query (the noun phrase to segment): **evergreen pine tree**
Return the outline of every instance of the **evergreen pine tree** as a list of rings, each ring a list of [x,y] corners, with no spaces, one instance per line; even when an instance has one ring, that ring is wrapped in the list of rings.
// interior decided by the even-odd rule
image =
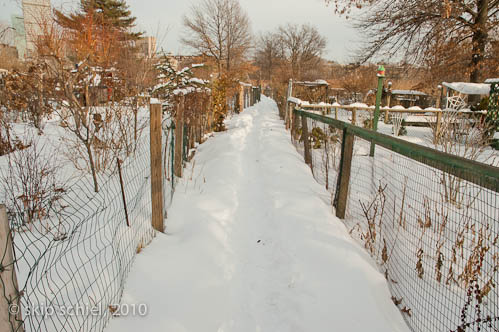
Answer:
[[[67,14],[55,9],[55,14],[57,22],[62,26],[74,30],[81,30],[81,22],[85,20],[85,18],[91,17],[94,23],[106,27],[110,27],[115,29],[122,33],[125,40],[138,40],[142,35],[142,33],[134,33],[130,31],[135,25],[136,18],[132,16],[128,6],[125,1],[119,0],[81,0],[80,5],[80,12]]]

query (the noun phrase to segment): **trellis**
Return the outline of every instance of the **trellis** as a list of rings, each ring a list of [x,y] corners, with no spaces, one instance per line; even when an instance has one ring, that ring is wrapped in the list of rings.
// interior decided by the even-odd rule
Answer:
[[[491,127],[492,135],[499,130],[499,79],[491,82],[491,88],[490,92],[488,109],[487,116],[487,123],[491,123],[492,129]]]

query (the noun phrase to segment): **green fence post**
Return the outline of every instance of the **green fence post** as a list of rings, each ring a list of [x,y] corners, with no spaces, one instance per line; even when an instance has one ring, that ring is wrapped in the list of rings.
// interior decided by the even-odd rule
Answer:
[[[373,123],[373,131],[377,131],[378,127],[378,123],[380,114],[380,109],[381,101],[382,97],[383,83],[385,76],[385,69],[383,65],[380,65],[377,70],[378,84],[378,88],[376,98],[376,102]],[[373,157],[375,152],[375,144],[371,142],[370,155],[372,157]]]

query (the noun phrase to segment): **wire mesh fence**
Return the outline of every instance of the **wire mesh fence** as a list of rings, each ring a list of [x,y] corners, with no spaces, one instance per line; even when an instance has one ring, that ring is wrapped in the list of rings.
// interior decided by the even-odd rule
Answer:
[[[305,143],[309,144],[311,169],[316,180],[327,188],[330,195],[328,202],[337,206],[342,174],[341,168],[345,133],[355,136],[350,170],[345,222],[353,237],[359,241],[377,262],[380,269],[385,276],[392,293],[392,299],[413,331],[499,331],[499,292],[497,288],[499,261],[499,168],[452,157],[427,148],[420,154],[421,147],[398,141],[394,138],[379,134],[385,144],[376,146],[374,157],[370,157],[371,141],[377,137],[370,135],[371,131],[349,125],[326,116],[300,112],[306,115],[304,122],[300,116],[295,116],[292,131],[292,140],[298,151],[304,155],[307,163]],[[461,165],[470,166],[460,173],[455,170]],[[489,176],[476,175],[483,169]]]
[[[139,121],[140,130],[133,145],[133,149],[127,149],[127,153],[117,153],[117,158],[98,174],[99,192],[95,192],[92,177],[85,175],[73,180],[63,189],[54,188],[55,196],[40,202],[36,209],[38,215],[33,216],[26,213],[27,207],[21,205],[19,209],[8,209],[9,235],[13,244],[13,260],[9,260],[7,246],[2,241],[0,251],[0,281],[4,299],[13,309],[8,312],[11,331],[103,331],[110,318],[120,314],[118,309],[126,279],[136,255],[153,239],[155,232],[152,226],[150,133],[149,116],[147,112]],[[188,144],[175,138],[175,121],[166,114],[162,120],[163,207],[165,211],[170,206],[175,188],[176,179],[174,174],[175,144]],[[208,129],[207,124],[202,121],[205,127],[198,133],[193,123],[188,125],[188,142],[205,134]],[[9,294],[5,288],[9,283],[17,285],[18,291]],[[1,273],[12,270],[17,273]],[[13,200],[24,199],[15,196]]]

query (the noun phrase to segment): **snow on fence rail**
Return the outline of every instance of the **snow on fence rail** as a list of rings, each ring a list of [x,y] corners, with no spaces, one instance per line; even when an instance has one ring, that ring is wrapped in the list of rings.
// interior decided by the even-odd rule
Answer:
[[[331,195],[331,202],[336,208],[336,213],[376,261],[385,275],[393,296],[392,301],[402,312],[409,326],[415,331],[496,331],[499,324],[499,290],[497,286],[499,263],[499,168],[476,162],[404,141],[309,111],[294,109],[289,120],[292,140],[298,151],[304,154],[305,162],[310,166],[317,181],[326,186]],[[370,144],[377,144],[374,157],[369,156]]]
[[[360,119],[367,119],[372,120],[375,108],[373,105],[369,105],[362,103],[356,103],[348,105],[341,105],[337,103],[331,104],[322,103],[320,104],[312,104],[294,97],[290,97],[287,101],[289,105],[285,119],[290,119],[291,110],[296,106],[306,110],[319,112],[323,115],[328,115],[332,116],[336,119],[348,118],[352,124],[359,124]],[[410,122],[425,123],[430,126],[433,122],[438,132],[442,124],[442,120],[445,113],[449,111],[431,107],[424,109],[416,106],[408,108],[399,105],[392,107],[381,107],[381,111],[384,115],[384,124],[390,123],[390,116],[394,114],[403,114],[412,116]],[[453,112],[461,118],[478,118],[480,122],[487,115],[487,111],[458,110]],[[289,129],[289,120],[286,121]]]
[[[153,238],[156,230],[162,230],[164,217],[163,213],[171,202],[177,177],[181,176],[183,164],[189,157],[190,148],[203,141],[213,124],[213,119],[204,110],[208,109],[209,96],[201,92],[177,96],[173,105],[161,103],[153,99],[145,119],[144,128],[136,139],[133,149],[114,163],[98,178],[102,189],[96,194],[91,177],[84,176],[76,181],[57,198],[57,208],[53,201],[40,203],[45,215],[30,220],[21,212],[11,210],[7,220],[4,207],[0,207],[0,331],[41,331],[45,332],[74,331],[103,331],[110,318],[119,313],[118,308],[127,276],[134,258]],[[174,118],[162,117],[163,107],[175,109]]]

